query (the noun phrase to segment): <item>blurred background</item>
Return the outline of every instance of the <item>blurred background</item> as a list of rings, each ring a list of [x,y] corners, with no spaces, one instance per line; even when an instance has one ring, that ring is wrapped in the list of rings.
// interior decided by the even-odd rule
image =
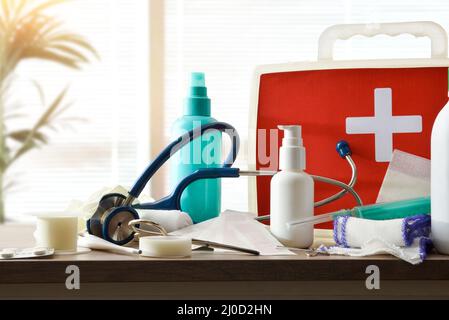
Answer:
[[[54,22],[54,27],[77,35],[69,45],[77,47],[76,51],[58,43],[52,47],[77,62],[77,68],[61,61],[53,62],[47,51],[24,57],[3,83],[1,112],[2,154],[6,164],[24,144],[30,149],[1,171],[3,187],[0,199],[4,199],[4,212],[8,220],[26,220],[28,213],[63,210],[72,199],[84,200],[91,194],[104,186],[131,185],[146,165],[170,140],[170,128],[175,119],[182,115],[187,75],[192,71],[204,71],[212,104],[212,117],[235,125],[242,137],[243,147],[237,163],[241,168],[246,166],[246,143],[248,130],[250,89],[254,68],[261,64],[309,60],[316,60],[318,39],[324,29],[332,24],[432,20],[449,30],[449,2],[444,0],[376,0],[115,0],[74,0],[70,1],[50,1],[50,5],[42,7],[43,16]],[[405,35],[397,37],[378,36],[374,38],[356,37],[336,44],[335,59],[399,58],[430,57],[430,40]],[[29,5],[33,8],[49,1],[34,0],[2,0],[1,41],[0,56],[3,60],[12,58],[5,49],[12,42],[5,24],[21,6]],[[247,180],[223,180],[223,209],[247,210]],[[27,139],[40,118],[62,94],[64,98],[53,115],[64,117],[42,127],[42,136],[34,134],[33,139]],[[168,192],[168,178],[165,169],[154,180],[146,192],[158,198]],[[47,26],[43,33],[55,34],[54,30]],[[37,19],[31,27],[43,27]],[[23,41],[19,31],[17,41]],[[19,24],[18,31],[25,27]],[[27,145],[32,140],[37,143]]]

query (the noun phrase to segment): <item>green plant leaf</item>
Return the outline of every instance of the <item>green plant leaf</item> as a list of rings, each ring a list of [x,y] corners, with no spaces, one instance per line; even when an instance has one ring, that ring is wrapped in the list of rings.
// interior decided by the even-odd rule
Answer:
[[[20,0],[16,6],[14,12],[14,17],[16,17],[20,16],[20,13],[21,15],[23,8],[24,10],[26,3],[27,5],[28,0]]]
[[[20,23],[40,14],[47,9],[56,5],[61,4],[67,2],[67,0],[50,0],[42,3],[34,7],[30,8],[18,21]]]
[[[18,130],[7,134],[7,137],[22,143],[26,141],[27,137],[30,135],[31,131],[30,129],[25,129],[21,130]],[[42,143],[48,143],[48,139],[47,138],[43,133],[39,132],[35,132],[33,136],[33,138]]]
[[[23,113],[9,113],[5,114],[3,118],[5,119],[3,120],[8,120],[21,118],[25,118],[27,115]]]
[[[59,63],[68,67],[76,69],[79,69],[78,63],[77,63],[76,59],[71,58],[51,51],[45,48],[41,48],[35,47],[34,48],[30,48],[26,50],[23,55],[24,58],[37,58],[50,61]]]
[[[14,156],[7,164],[7,166],[9,166],[26,153],[33,149],[38,147],[38,146],[35,141],[30,141],[25,144],[18,150]]]
[[[47,109],[42,115],[38,121],[35,126],[36,130],[38,129],[50,121],[53,115],[60,106],[62,101],[67,93],[68,89],[68,87],[64,88],[59,94],[53,101]]]
[[[8,165],[8,160],[6,156],[5,152],[2,152],[0,155],[0,171],[3,172],[4,172],[4,171]]]
[[[9,104],[5,106],[4,115],[3,119],[18,118],[26,117],[25,105],[24,105],[19,102],[14,102],[16,103],[9,103]]]
[[[7,22],[5,21],[3,16],[1,14],[0,17],[0,30],[2,34],[4,34],[7,28]]]
[[[36,80],[32,80],[32,83],[38,92],[40,100],[42,104],[43,105],[47,104],[46,103],[45,95],[42,87]]]
[[[76,34],[70,33],[57,33],[59,34],[52,35],[48,37],[48,41],[51,42],[59,43],[61,42],[79,46],[83,48],[93,54],[98,60],[100,57],[98,53],[94,47],[86,40],[82,37]]]
[[[10,193],[14,191],[15,189],[13,188],[17,188],[17,187],[19,184],[18,185],[17,181],[9,181],[5,183],[3,187],[3,191],[6,192]]]
[[[41,26],[39,34],[41,38],[50,43],[48,37],[57,32],[60,32],[64,24],[62,21],[58,21],[54,19],[52,20],[49,19],[46,23],[42,23]]]
[[[28,59],[32,58],[41,59],[60,64],[70,68],[79,69],[81,64],[89,62],[87,52],[98,58],[98,55],[94,48],[84,38],[77,34],[63,31],[63,22],[58,20],[54,17],[47,14],[46,9],[70,1],[68,0],[52,0],[35,2],[28,0],[1,0],[5,9],[0,12],[0,26],[3,30],[4,39],[10,39],[4,45],[0,44],[0,49],[2,58],[0,62],[2,71],[0,75],[2,78],[13,71],[22,59]],[[11,19],[5,19],[11,15]],[[83,50],[87,51],[85,54]]]
[[[59,51],[62,53],[63,53],[68,56],[72,56],[83,62],[88,63],[89,61],[87,57],[79,51],[69,46],[61,44],[56,44],[48,46],[50,49]]]
[[[61,105],[58,109],[57,111],[56,109],[52,116],[52,119],[54,119],[60,116],[70,108],[74,103],[73,101],[65,103],[62,107]]]
[[[26,153],[31,150],[39,147],[42,143],[39,144],[39,140],[35,135],[39,135],[40,129],[45,126],[50,126],[53,115],[61,104],[67,92],[68,88],[67,86],[65,89],[63,89],[37,121],[33,127],[28,133],[24,140],[21,146],[7,164],[9,166]]]
[[[10,17],[10,10],[9,1],[7,0],[2,0],[2,8],[3,12],[2,14],[5,18],[6,21],[8,21]]]

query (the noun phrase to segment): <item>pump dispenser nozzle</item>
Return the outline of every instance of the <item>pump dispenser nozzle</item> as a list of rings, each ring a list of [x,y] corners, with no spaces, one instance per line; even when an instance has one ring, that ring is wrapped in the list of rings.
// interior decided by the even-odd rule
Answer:
[[[284,132],[284,137],[282,141],[282,145],[280,149],[280,160],[279,169],[282,170],[301,170],[301,171],[305,169],[305,148],[303,147],[302,134],[301,136],[302,130],[301,126],[297,125],[281,125],[277,127]]]
[[[277,127],[279,128],[279,129],[284,131],[283,146],[302,146],[303,142],[301,136],[302,129],[301,126],[295,125],[281,125]]]

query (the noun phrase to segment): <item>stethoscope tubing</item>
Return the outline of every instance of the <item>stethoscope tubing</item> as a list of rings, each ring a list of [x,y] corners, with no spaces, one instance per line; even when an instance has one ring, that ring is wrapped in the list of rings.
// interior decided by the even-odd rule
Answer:
[[[223,122],[215,122],[213,123],[207,124],[193,129],[177,138],[176,140],[171,143],[153,160],[136,181],[129,192],[129,195],[124,204],[125,205],[131,205],[134,199],[138,198],[148,182],[153,176],[171,156],[193,140],[203,135],[207,130],[217,130],[221,132],[226,132],[230,137],[232,141],[231,145],[231,149],[226,159],[222,165],[222,168],[227,168],[232,166],[237,156],[240,145],[240,138],[235,128],[230,124]]]

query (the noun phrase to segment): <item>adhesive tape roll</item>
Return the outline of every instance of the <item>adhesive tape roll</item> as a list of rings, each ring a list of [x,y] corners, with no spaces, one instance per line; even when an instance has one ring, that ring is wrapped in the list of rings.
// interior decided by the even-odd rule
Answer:
[[[166,257],[170,258],[181,257],[186,257],[191,255],[192,247],[192,242],[190,238],[174,236],[148,236],[146,237],[141,237],[139,240],[139,247],[142,256],[151,257]]]

